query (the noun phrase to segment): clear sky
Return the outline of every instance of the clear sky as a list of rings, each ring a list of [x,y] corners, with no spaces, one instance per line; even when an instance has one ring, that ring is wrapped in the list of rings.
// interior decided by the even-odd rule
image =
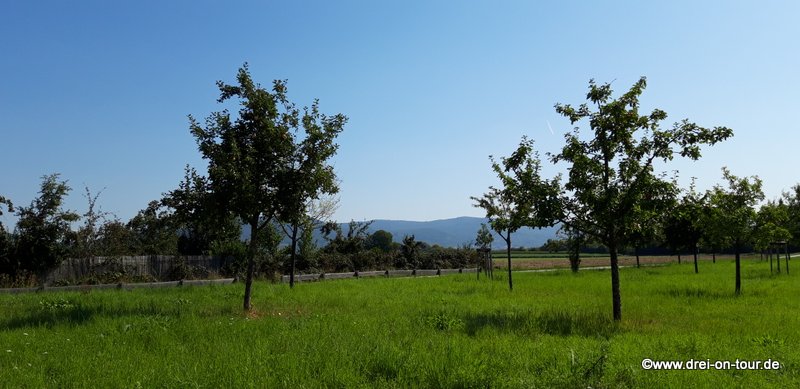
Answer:
[[[202,119],[217,108],[215,80],[234,82],[236,71],[246,60],[255,79],[267,87],[273,79],[288,79],[289,98],[301,107],[319,97],[322,113],[345,113],[351,119],[339,139],[340,149],[334,161],[341,182],[341,203],[335,218],[340,221],[378,219],[432,220],[460,216],[483,216],[468,200],[496,183],[487,155],[510,155],[523,133],[534,139],[541,154],[558,151],[571,124],[553,111],[554,103],[583,103],[589,79],[612,84],[621,93],[643,74],[649,81],[641,103],[647,110],[658,107],[670,114],[665,126],[686,117],[704,126],[729,126],[735,138],[705,151],[701,162],[673,162],[684,184],[694,175],[703,191],[721,180],[721,166],[728,166],[735,175],[760,175],[768,200],[800,181],[793,157],[800,142],[797,114],[800,110],[800,1],[582,1],[364,1],[229,1],[3,1],[0,24],[0,194],[26,206],[36,194],[42,175],[59,171],[74,189],[66,206],[84,212],[83,185],[95,191],[105,188],[99,203],[124,221],[179,183],[186,163],[205,171],[205,165],[188,130],[188,113]],[[565,168],[544,164],[546,176]],[[6,214],[1,218],[7,226],[15,220]]]

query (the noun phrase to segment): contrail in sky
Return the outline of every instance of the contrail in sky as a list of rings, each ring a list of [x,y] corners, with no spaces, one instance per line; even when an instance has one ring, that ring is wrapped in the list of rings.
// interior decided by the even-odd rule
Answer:
[[[549,122],[549,120],[545,121],[547,122],[548,128],[552,135],[555,135],[553,130]]]

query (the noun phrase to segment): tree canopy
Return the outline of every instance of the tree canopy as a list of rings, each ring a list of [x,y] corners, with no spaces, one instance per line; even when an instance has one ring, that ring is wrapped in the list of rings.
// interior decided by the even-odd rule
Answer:
[[[712,227],[733,246],[735,253],[736,270],[735,279],[735,294],[741,293],[740,253],[743,245],[751,242],[754,237],[756,222],[756,213],[754,206],[765,197],[762,190],[762,181],[757,176],[749,177],[738,177],[732,174],[727,168],[723,167],[723,178],[729,183],[727,188],[717,185],[710,192],[710,203],[712,208],[714,224]]]
[[[334,154],[337,148],[333,141],[347,120],[343,115],[326,116],[319,113],[316,100],[301,118],[300,111],[287,98],[286,81],[275,80],[270,91],[254,83],[246,63],[237,73],[237,85],[230,85],[218,80],[217,85],[220,91],[219,103],[235,99],[241,107],[235,120],[227,110],[212,113],[202,125],[190,116],[190,127],[202,155],[208,162],[209,186],[216,206],[232,214],[250,226],[251,232],[248,255],[248,265],[243,308],[251,309],[250,294],[260,233],[278,218],[291,222],[298,220],[308,198],[316,198],[318,194],[336,192],[335,177],[332,167],[326,164],[327,159]],[[302,126],[305,131],[303,137],[297,131]]]
[[[534,149],[534,141],[523,136],[517,149],[508,157],[502,157],[498,163],[491,155],[492,168],[500,180],[503,187],[490,187],[488,192],[480,197],[470,197],[474,202],[474,206],[484,209],[490,225],[501,237],[506,242],[507,252],[509,289],[513,289],[513,285],[511,269],[511,235],[522,227],[530,227],[539,228],[553,225],[558,209],[552,199],[556,196],[558,189],[558,178],[551,180],[542,179],[540,175],[541,163],[538,154]]]
[[[16,231],[18,236],[15,257],[19,262],[16,268],[31,271],[41,275],[49,269],[57,265],[65,258],[69,251],[69,245],[74,238],[70,225],[79,219],[79,214],[63,208],[64,199],[71,189],[65,181],[59,180],[59,174],[50,174],[42,177],[39,195],[26,207],[17,208],[18,221]]]
[[[611,263],[613,314],[615,320],[621,320],[621,304],[617,253],[622,244],[630,241],[643,214],[651,212],[660,213],[676,194],[675,183],[667,180],[665,174],[655,174],[654,161],[671,161],[676,155],[694,160],[701,158],[700,146],[704,144],[712,145],[733,135],[731,129],[724,127],[704,128],[686,120],[678,122],[668,129],[662,129],[661,124],[667,117],[667,113],[657,108],[648,114],[639,115],[639,98],[647,86],[643,76],[624,94],[614,99],[611,84],[598,85],[592,79],[586,97],[588,102],[578,106],[555,104],[556,111],[574,124],[587,120],[590,130],[590,137],[584,140],[578,127],[565,135],[566,144],[561,151],[550,158],[555,163],[563,162],[568,164],[568,173],[560,202],[562,211],[560,221],[596,238],[610,249]]]

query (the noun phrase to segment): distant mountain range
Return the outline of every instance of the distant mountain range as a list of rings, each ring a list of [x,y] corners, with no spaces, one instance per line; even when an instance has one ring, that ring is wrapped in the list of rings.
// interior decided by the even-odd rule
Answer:
[[[369,228],[370,234],[380,229],[391,233],[395,242],[401,242],[405,235],[414,235],[417,241],[423,241],[431,245],[435,244],[446,247],[458,247],[464,244],[473,244],[481,223],[488,223],[488,219],[477,217],[459,217],[455,218],[429,221],[374,220]],[[551,238],[555,238],[558,226],[539,229],[524,228],[512,234],[512,247],[539,247]],[[495,233],[493,247],[497,249],[505,247],[505,242]],[[323,246],[324,242],[320,233],[316,231],[314,235],[318,245]],[[249,237],[249,226],[243,226],[243,238]],[[340,223],[343,232],[348,233],[348,223]]]
[[[371,232],[382,229],[392,233],[395,241],[400,242],[405,235],[414,235],[416,240],[447,247],[457,247],[465,244],[473,244],[481,223],[488,223],[488,219],[476,217],[457,217],[457,218],[428,221],[423,222],[415,221],[381,220],[374,220],[370,227]],[[512,247],[539,247],[549,239],[555,237],[558,227],[550,227],[541,229],[524,228],[512,234]],[[499,248],[504,247],[505,243],[498,235],[494,234],[493,248]]]

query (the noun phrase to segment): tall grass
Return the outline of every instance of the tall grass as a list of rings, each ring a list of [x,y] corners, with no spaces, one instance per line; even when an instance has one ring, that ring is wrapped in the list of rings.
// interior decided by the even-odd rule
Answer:
[[[623,322],[612,323],[610,279],[608,271],[515,273],[515,290],[510,293],[502,278],[476,280],[474,275],[400,279],[358,279],[302,284],[291,290],[286,285],[261,283],[254,285],[254,312],[246,315],[239,310],[243,291],[242,285],[220,285],[171,289],[94,291],[87,293],[48,293],[0,296],[0,385],[10,387],[376,387],[711,387],[800,387],[800,284],[796,275],[771,275],[765,262],[749,260],[744,263],[743,296],[733,296],[734,268],[730,262],[702,263],[699,275],[688,265],[622,270]],[[643,358],[658,360],[778,360],[783,366],[777,371],[645,371],[640,366]]]

